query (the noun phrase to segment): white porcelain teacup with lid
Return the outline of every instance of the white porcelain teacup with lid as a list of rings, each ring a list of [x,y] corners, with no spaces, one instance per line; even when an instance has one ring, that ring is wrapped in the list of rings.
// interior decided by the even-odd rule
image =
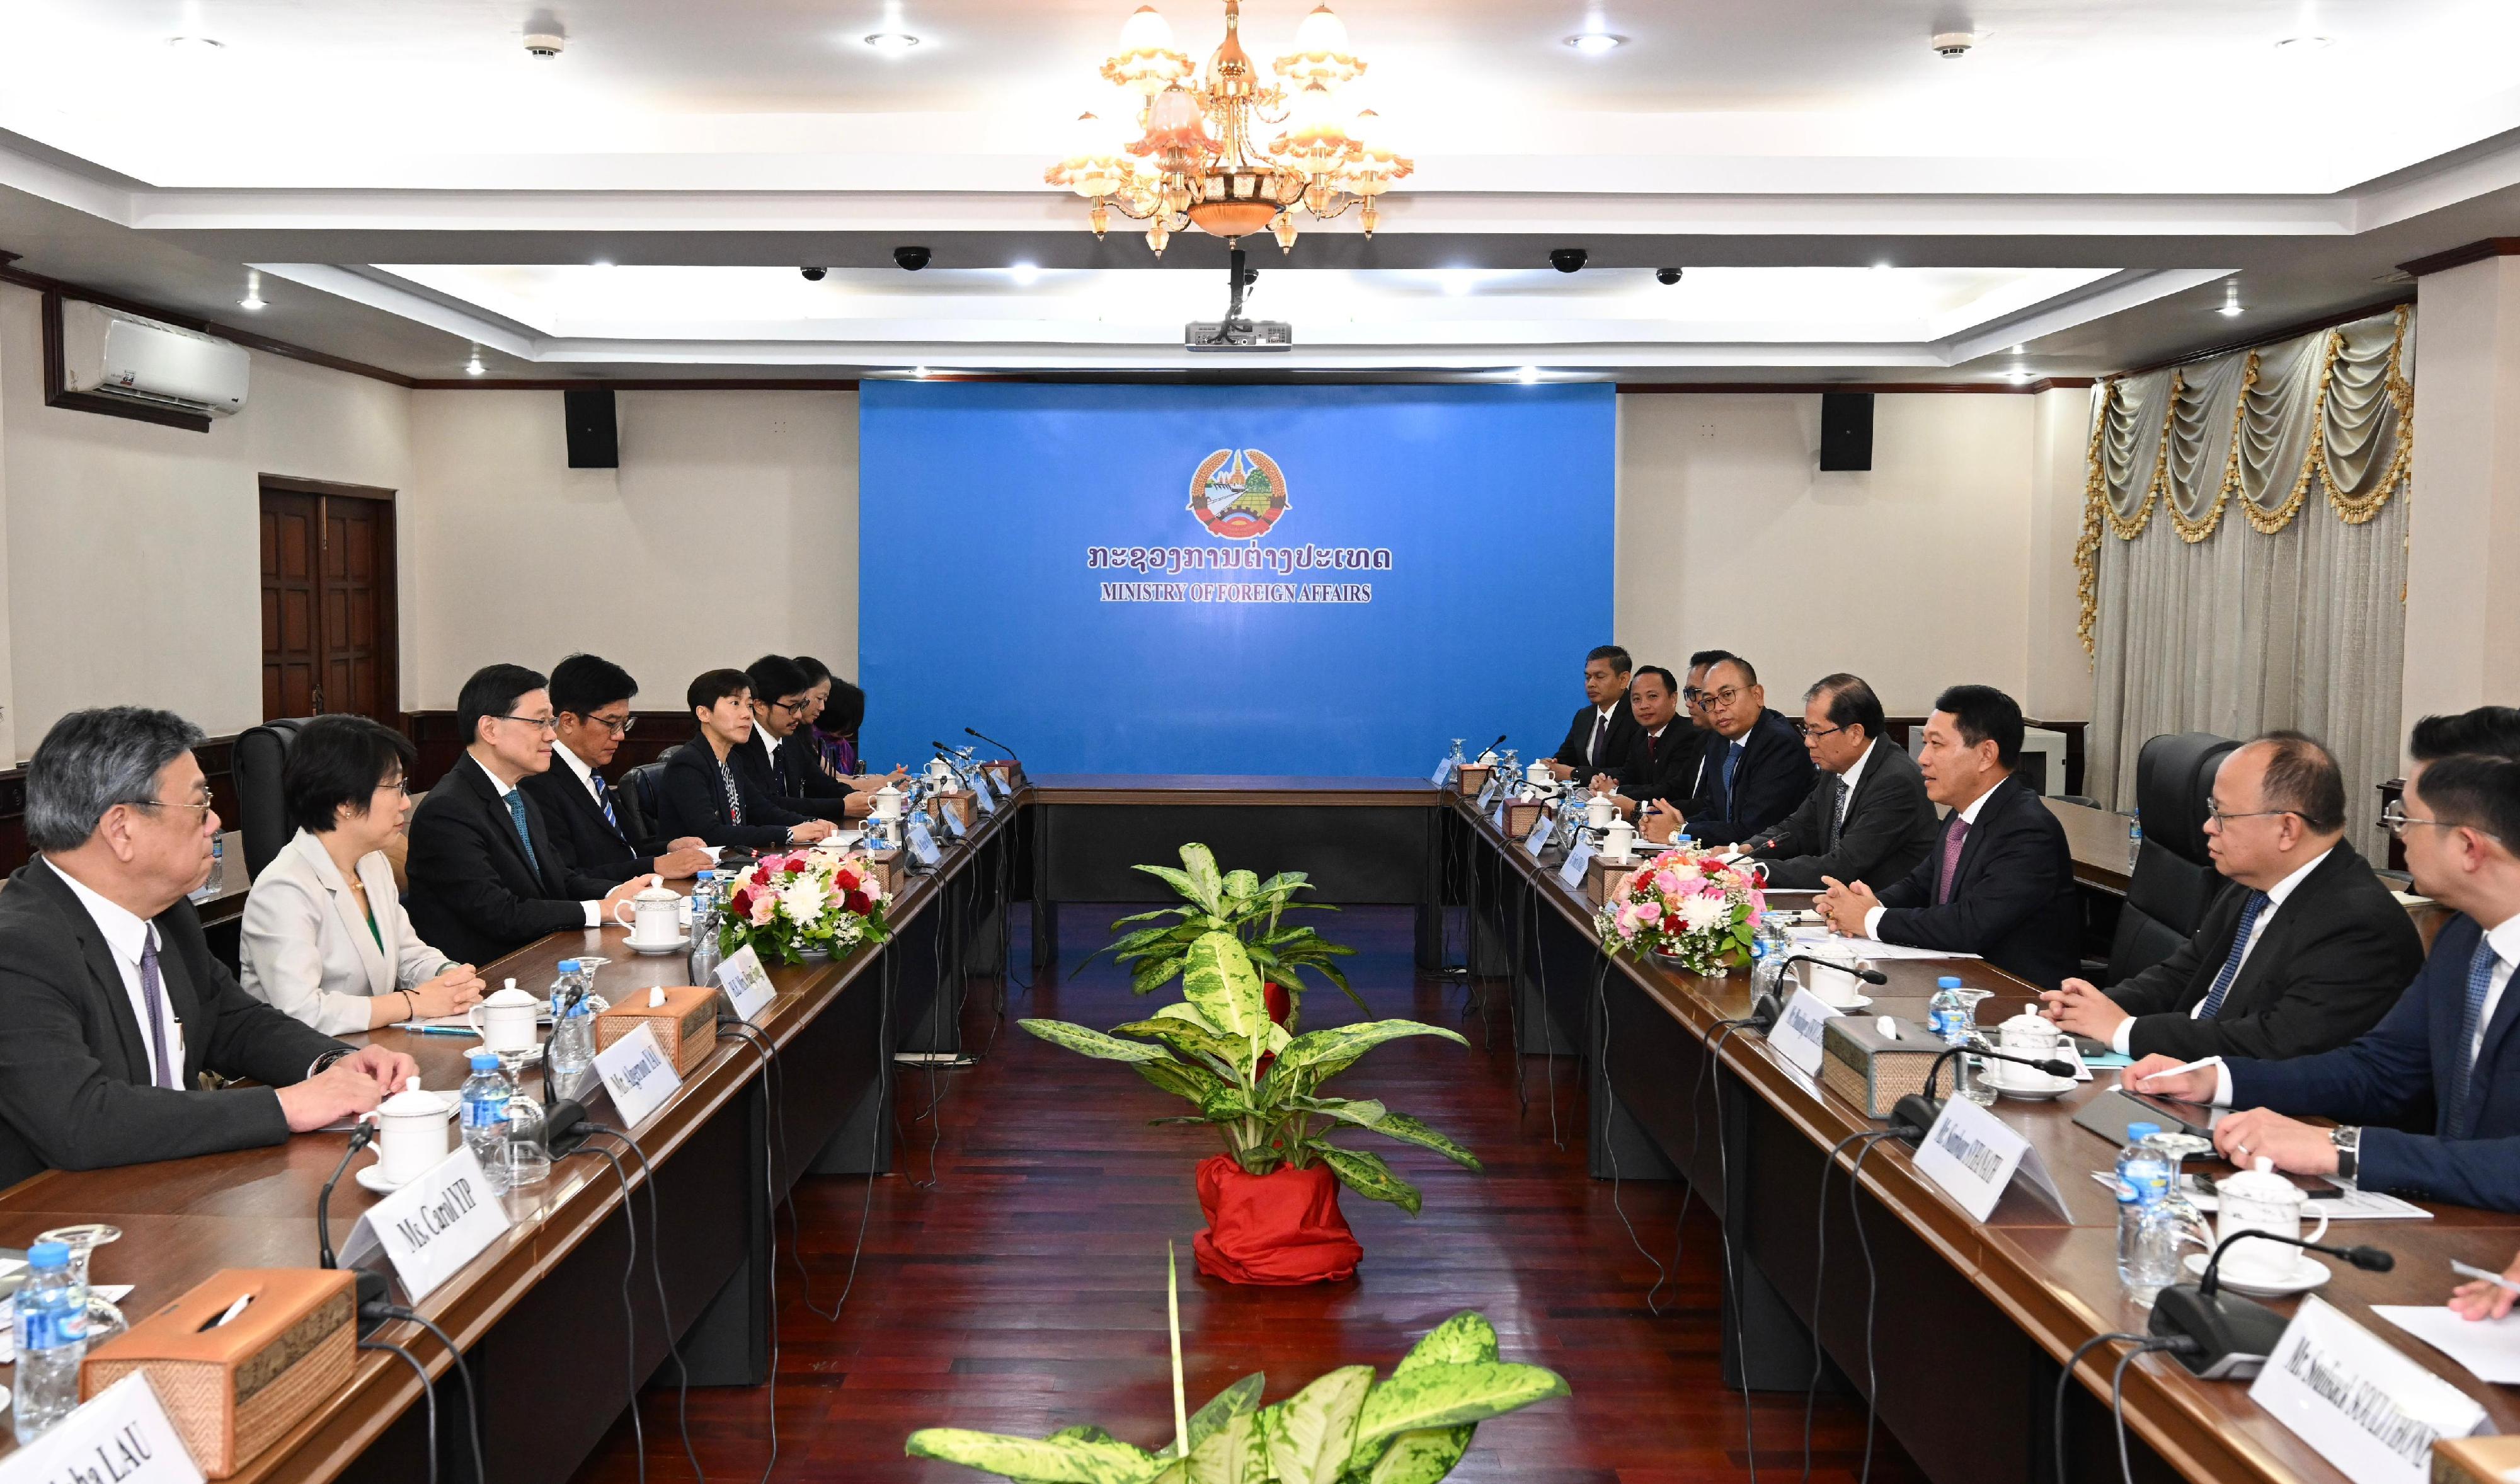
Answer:
[[[2283,1237],[2319,1241],[2326,1230],[2329,1220],[2323,1210],[2317,1213],[2317,1225],[2305,1237],[2302,1228],[2308,1197],[2302,1190],[2272,1171],[2272,1159],[2260,1155],[2253,1168],[2216,1182],[2218,1243],[2247,1232],[2261,1232]],[[2296,1280],[2308,1261],[2303,1251],[2288,1242],[2252,1240],[2235,1243],[2223,1253],[2219,1271],[2239,1282],[2262,1286],[2281,1286]]]
[[[457,1102],[447,1095],[423,1091],[418,1075],[408,1078],[402,1090],[383,1100],[373,1114],[379,1129],[379,1164],[383,1180],[397,1186],[415,1178],[445,1157],[451,1148],[449,1120]]]
[[[514,1054],[530,1052],[538,1042],[537,1030],[542,1001],[518,988],[510,978],[503,989],[468,1009],[467,1021],[482,1041],[484,1049],[495,1053]]]
[[[615,903],[612,912],[615,922],[627,926],[633,946],[651,946],[670,943],[681,937],[681,894],[663,886],[660,877],[651,875],[648,886],[632,897]],[[634,914],[628,921],[621,918],[625,908]]]

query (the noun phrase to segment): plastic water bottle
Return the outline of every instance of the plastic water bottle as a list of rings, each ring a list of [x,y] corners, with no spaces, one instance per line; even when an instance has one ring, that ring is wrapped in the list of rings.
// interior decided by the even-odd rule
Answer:
[[[1963,983],[1958,976],[1939,976],[1936,991],[1929,1004],[1930,1027],[1947,1046],[1963,1047],[1970,1045],[1974,1017],[1970,1003],[1960,992]],[[1975,1070],[1968,1056],[1964,1054],[1953,1057],[1949,1062],[1953,1095],[1982,1105],[1994,1102],[1994,1094]]]
[[[494,1052],[476,1051],[470,1055],[472,1073],[460,1090],[463,1136],[494,1187],[504,1188],[500,1172],[506,1163],[507,1104],[515,1095],[512,1084],[500,1068],[500,1059]]]
[[[2129,851],[2128,860],[2130,873],[2134,870],[2139,860],[2142,843],[2142,830],[2138,817],[2131,816],[2129,823]]]
[[[549,992],[549,1008],[556,1020],[565,1014],[566,1006],[580,995],[579,961],[572,958],[559,961],[556,977]]]
[[[722,960],[719,940],[723,915],[713,872],[700,872],[693,896],[693,918],[687,965],[687,983],[708,987],[715,983],[715,971]]]
[[[2169,1188],[2171,1164],[2146,1141],[2160,1130],[2157,1124],[2137,1121],[2127,1128],[2128,1143],[2116,1160],[2115,1177],[2119,1210],[2117,1259],[2120,1281],[2138,1304],[2149,1306],[2160,1288],[2176,1279],[2175,1224],[2170,1220]]]
[[[22,1446],[49,1430],[77,1406],[80,1371],[86,1338],[87,1289],[70,1274],[68,1245],[57,1241],[36,1243],[26,1251],[28,1273],[13,1298],[17,1358],[13,1423],[17,1440]]]

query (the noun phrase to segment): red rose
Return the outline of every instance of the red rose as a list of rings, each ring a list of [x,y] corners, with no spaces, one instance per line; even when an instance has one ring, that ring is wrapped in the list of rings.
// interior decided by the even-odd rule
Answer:
[[[755,869],[749,878],[752,884],[766,887],[770,885],[772,880],[772,874],[768,866],[765,864]]]
[[[844,907],[851,914],[864,917],[871,913],[873,905],[872,899],[862,892],[852,891],[845,898]]]
[[[730,906],[732,914],[740,918],[748,918],[752,897],[751,891],[747,888],[739,887],[731,897]]]
[[[856,891],[861,883],[859,876],[850,870],[842,869],[836,871],[832,878],[832,885],[839,891],[845,893]]]

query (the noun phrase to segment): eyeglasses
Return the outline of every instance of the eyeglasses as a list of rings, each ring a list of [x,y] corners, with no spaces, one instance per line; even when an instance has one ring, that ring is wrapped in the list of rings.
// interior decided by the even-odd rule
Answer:
[[[1747,694],[1743,687],[1733,686],[1718,691],[1701,691],[1698,697],[1708,704],[1729,705],[1739,699]]]
[[[2278,817],[2299,813],[2291,810],[2267,810],[2244,812],[2232,812],[2225,810],[2210,801],[2206,812],[2208,821],[2220,825],[2242,819],[2266,817]]]
[[[556,735],[558,730],[558,716],[531,717],[513,715],[503,715],[496,719],[513,721],[534,727],[543,734]]]
[[[603,729],[617,738],[626,738],[635,726],[636,716],[624,716],[618,720],[599,715],[589,715],[581,718],[582,722],[590,726]]]
[[[206,799],[200,801],[171,801],[149,798],[123,801],[134,807],[174,809],[189,810],[204,816],[214,809],[214,803]]]
[[[2379,825],[2391,834],[2403,838],[2408,827],[2420,826],[2440,828],[2475,828],[2458,822],[2436,819],[2410,817],[2405,813],[2403,801],[2394,801],[2384,807],[2378,821]],[[2479,833],[2495,838],[2490,832],[2479,830]]]
[[[791,702],[785,700],[773,700],[767,703],[771,708],[795,713],[800,713],[808,709],[812,702],[808,701]]]
[[[393,791],[408,799],[412,794],[407,779],[398,779],[389,783],[381,783],[376,786],[375,791]]]
[[[1844,732],[1849,728],[1842,726],[1815,727],[1805,722],[1798,722],[1793,723],[1796,730],[1806,739],[1822,738]]]

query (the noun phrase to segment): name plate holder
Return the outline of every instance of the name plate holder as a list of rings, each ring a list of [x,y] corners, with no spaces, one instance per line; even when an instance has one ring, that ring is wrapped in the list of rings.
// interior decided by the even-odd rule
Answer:
[[[1944,1102],[1942,1112],[1918,1147],[1915,1166],[1968,1212],[1974,1221],[1985,1223],[2016,1174],[2032,1192],[2060,1213],[2070,1215],[2063,1196],[2036,1148],[2021,1135],[1982,1106],[1955,1096]]]
[[[1568,853],[1557,874],[1561,884],[1571,889],[1580,890],[1585,886],[1586,877],[1596,853],[1596,848],[1589,835],[1580,835]]]
[[[651,1025],[644,1022],[596,1054],[594,1064],[606,1084],[625,1128],[635,1128],[650,1116],[680,1087],[680,1074],[663,1053]]]
[[[511,1219],[469,1146],[459,1144],[451,1154],[378,1201],[359,1217],[340,1252],[342,1265],[355,1267],[366,1254],[382,1247],[411,1300],[421,1300],[509,1230]],[[644,1024],[636,1034],[653,1046],[653,1036]]]
[[[2493,1430],[2482,1405],[2315,1295],[2306,1295],[2249,1389],[2249,1397],[2357,1484],[2427,1484],[2435,1441],[2462,1438]]]
[[[1527,854],[1534,860],[1541,859],[1554,832],[1555,822],[1550,813],[1544,809],[1538,815],[1523,842]]]
[[[718,984],[738,1015],[748,1024],[757,1024],[759,1015],[775,1001],[776,993],[754,948],[747,943],[717,966],[714,971]]]
[[[915,816],[909,818],[905,831],[912,861],[922,872],[935,870],[941,862],[941,851],[924,821]]]
[[[1818,1077],[1824,1058],[1824,1029],[1826,1021],[1840,1013],[1808,990],[1797,987],[1787,1000],[1775,1026],[1767,1034],[1768,1043],[1787,1063],[1808,1076]]]
[[[82,1404],[44,1434],[0,1461],[0,1484],[203,1484],[204,1477],[176,1431],[146,1372],[136,1371]]]
[[[986,776],[986,770],[974,770],[970,783],[976,808],[981,816],[992,816],[997,812],[998,801]]]

